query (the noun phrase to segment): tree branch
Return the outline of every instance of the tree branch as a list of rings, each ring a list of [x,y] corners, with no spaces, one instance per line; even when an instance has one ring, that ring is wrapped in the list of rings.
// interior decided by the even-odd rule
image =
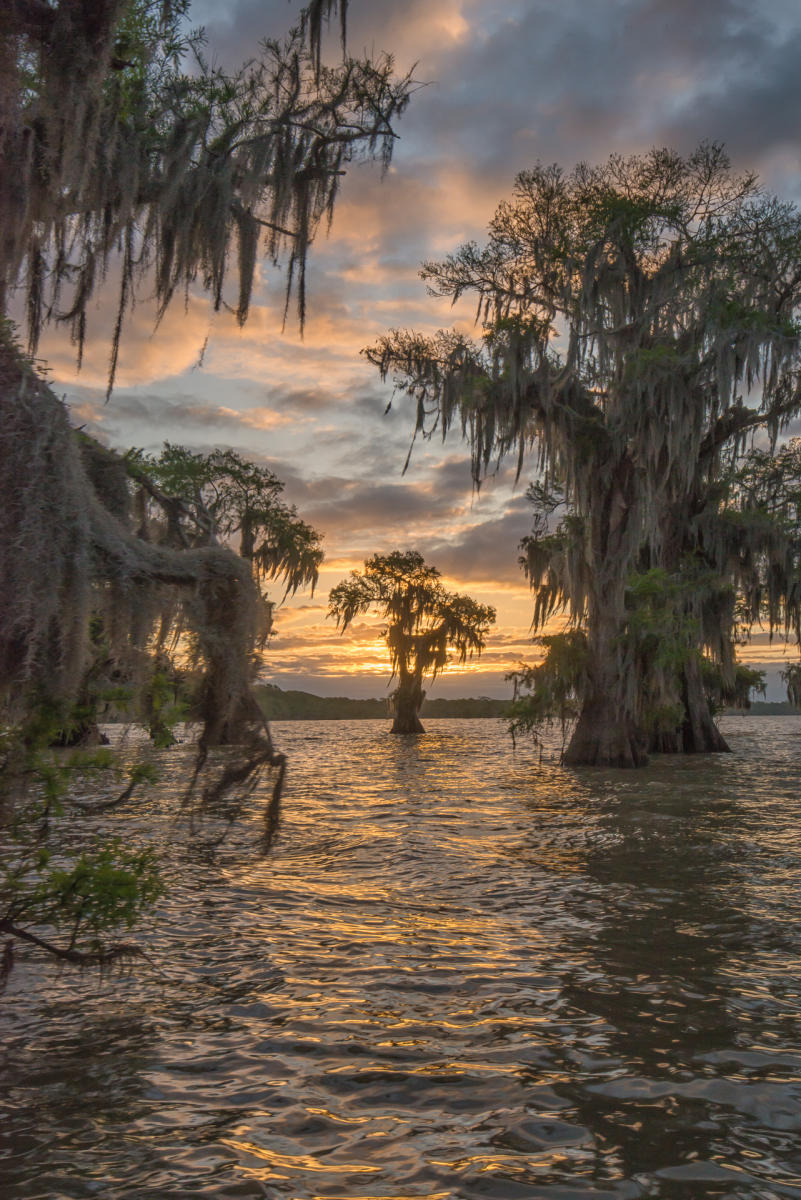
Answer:
[[[147,954],[135,943],[117,943],[97,951],[80,951],[59,946],[15,925],[9,919],[0,919],[0,930],[40,948],[62,960],[80,966],[103,966],[122,958],[148,958]]]

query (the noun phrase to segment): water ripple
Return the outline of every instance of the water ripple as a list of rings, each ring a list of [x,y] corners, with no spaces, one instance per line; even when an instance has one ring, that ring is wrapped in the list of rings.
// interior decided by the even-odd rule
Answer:
[[[276,724],[276,738],[291,758],[282,835],[268,858],[257,853],[261,797],[216,847],[226,822],[210,816],[195,830],[175,814],[189,747],[161,753],[162,782],[149,798],[104,820],[128,840],[171,846],[165,865],[173,887],[146,938],[166,973],[104,980],[61,974],[23,957],[4,1000],[0,1143],[2,1194],[8,1200],[174,1197],[310,1200],[550,1200],[724,1197],[801,1198],[801,985],[798,978],[799,772],[801,721],[795,718],[732,718],[726,728],[735,752],[727,757],[658,759],[643,773],[566,771],[524,746],[513,752],[500,726],[490,721],[434,721],[426,739],[388,738],[384,722]],[[147,753],[133,740],[124,753]]]

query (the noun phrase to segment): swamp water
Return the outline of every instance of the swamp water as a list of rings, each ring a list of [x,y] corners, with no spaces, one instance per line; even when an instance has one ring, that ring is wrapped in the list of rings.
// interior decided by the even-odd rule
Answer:
[[[152,928],[141,932],[168,978],[141,966],[125,977],[58,973],[23,956],[0,1003],[0,1195],[5,1200],[184,1198],[325,1200],[501,1200],[664,1197],[801,1197],[801,718],[735,718],[723,722],[735,753],[706,759],[663,758],[641,773],[569,771],[539,760],[528,744],[513,751],[501,722],[430,720],[426,738],[390,738],[385,722],[274,723],[276,742],[291,756],[281,833],[267,858],[256,853],[263,801],[258,798],[217,847],[223,823],[208,819],[192,833],[174,814],[189,749],[161,754],[162,784],[144,799],[105,819],[104,828],[162,846],[172,887]]]

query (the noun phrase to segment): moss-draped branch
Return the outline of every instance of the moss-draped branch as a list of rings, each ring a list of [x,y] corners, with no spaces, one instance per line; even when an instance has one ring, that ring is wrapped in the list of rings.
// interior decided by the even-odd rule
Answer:
[[[754,176],[734,173],[721,146],[704,144],[686,158],[666,149],[564,172],[541,164],[517,177],[513,199],[498,208],[484,247],[469,243],[442,261],[423,264],[422,276],[435,296],[475,298],[482,335],[474,339],[454,331],[427,336],[396,330],[366,350],[367,358],[416,403],[415,431],[424,435],[459,427],[470,444],[476,484],[508,453],[516,454],[518,470],[538,471],[543,488],[560,490],[569,522],[528,544],[527,561],[535,591],[535,625],[564,607],[589,636],[585,745],[576,761],[636,763],[644,759],[641,697],[653,690],[637,672],[638,658],[626,633],[632,610],[630,580],[656,570],[688,578],[675,594],[692,653],[691,622],[698,620],[697,643],[726,658],[734,619],[731,583],[709,582],[721,556],[710,542],[721,538],[719,486],[758,430],[775,440],[801,406],[801,217],[796,209],[761,191]],[[775,615],[792,596],[783,583],[767,603]],[[716,639],[703,607],[725,620]],[[592,746],[593,729],[603,729],[604,747]],[[775,567],[779,543],[769,552]]]

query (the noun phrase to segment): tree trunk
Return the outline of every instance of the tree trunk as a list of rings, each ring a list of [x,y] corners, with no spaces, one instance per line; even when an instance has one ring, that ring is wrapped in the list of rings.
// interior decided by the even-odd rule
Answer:
[[[682,753],[684,749],[682,727],[676,729],[662,730],[652,734],[649,743],[649,753],[660,754],[675,754]]]
[[[674,729],[661,732],[652,736],[649,748],[653,753],[688,754],[729,752],[730,748],[714,721],[708,700],[703,688],[697,659],[693,657],[684,666],[682,676],[682,700],[684,715],[682,722]]]
[[[644,739],[632,716],[625,711],[625,706],[613,693],[596,692],[586,698],[563,759],[565,765],[576,766],[580,765],[631,768],[645,765],[648,760]]]
[[[637,528],[637,476],[632,464],[624,457],[614,465],[600,461],[594,467],[594,484],[596,493],[588,507],[591,517],[589,553],[593,593],[590,597],[587,627],[589,676],[579,717],[563,759],[569,766],[638,767],[647,764],[647,742],[639,726],[635,709],[636,695],[628,675],[635,668],[622,657],[627,625],[625,590],[633,553],[636,548],[629,531]]]
[[[246,744],[253,739],[255,733],[263,731],[266,725],[266,720],[253,692],[244,693],[232,704],[225,685],[224,673],[212,670],[207,677],[202,700],[200,716],[204,726],[202,737],[203,744],[208,747]]]
[[[408,676],[401,678],[398,688],[393,696],[394,718],[391,732],[395,734],[420,734],[426,732],[419,718],[419,713],[425,694],[422,689],[420,680]]]
[[[685,717],[682,727],[682,748],[685,753],[706,753],[729,752],[730,748],[713,720],[708,701],[703,689],[699,664],[696,657],[690,657],[685,664],[682,691],[682,698],[685,709]]]
[[[87,717],[68,729],[61,730],[50,745],[61,748],[84,748],[109,745],[109,739],[100,729],[97,720]]]
[[[595,619],[588,623],[589,665],[589,679],[579,718],[564,756],[564,762],[570,766],[638,767],[647,764],[646,740],[640,728],[633,708],[634,694],[627,674],[634,666],[627,667],[621,659],[621,647],[626,629],[625,590],[621,584],[607,589],[595,613]]]

